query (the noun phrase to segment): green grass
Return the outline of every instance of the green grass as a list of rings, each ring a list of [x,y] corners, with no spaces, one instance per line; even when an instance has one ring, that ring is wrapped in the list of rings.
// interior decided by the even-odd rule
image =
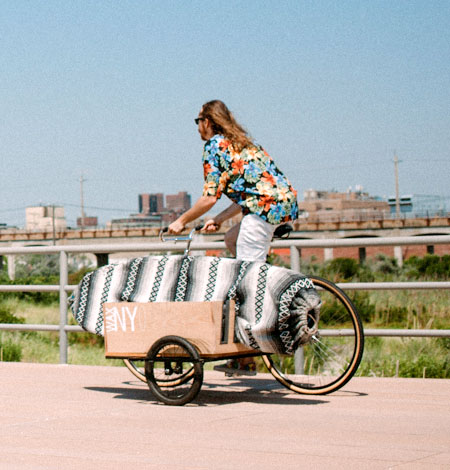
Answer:
[[[6,351],[11,349],[11,345],[18,345],[21,351],[19,360],[23,362],[59,363],[59,334],[55,332],[0,332],[0,346],[3,350],[3,360],[10,360],[11,354],[7,355]],[[74,332],[68,334],[68,362],[72,364],[93,365],[122,365],[122,361],[104,358],[104,347],[103,338],[89,333],[78,333]],[[22,319],[27,324],[59,324],[59,304],[43,305],[38,305],[25,301],[10,298],[0,303],[2,307]],[[71,324],[75,324],[69,312],[68,317]],[[12,360],[17,360],[17,352]]]
[[[397,376],[402,377],[445,378],[450,378],[450,338],[389,338],[371,337],[366,339],[364,356],[357,373],[358,376],[366,376],[389,377]]]
[[[371,307],[371,315],[365,315],[364,306],[357,305],[362,309],[361,314],[366,327],[381,328],[386,327],[393,328],[430,329],[428,328],[443,329],[450,329],[450,317],[449,313],[450,297],[450,291],[446,290],[403,290],[401,291],[372,291],[368,293],[358,293],[363,295]],[[351,297],[355,294],[350,294]]]
[[[443,378],[450,378],[450,338],[401,338],[367,337],[365,343],[365,349],[363,359],[356,375],[364,376],[385,376]],[[355,302],[363,319],[364,328],[415,329],[450,329],[450,317],[449,313],[450,295],[449,290],[414,290],[402,291],[373,291],[356,294],[360,299]],[[355,297],[355,293],[349,296]]]

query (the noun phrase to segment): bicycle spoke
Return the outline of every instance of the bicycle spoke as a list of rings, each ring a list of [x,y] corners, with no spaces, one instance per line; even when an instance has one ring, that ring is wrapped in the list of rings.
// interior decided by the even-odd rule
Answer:
[[[327,345],[318,339],[314,344],[315,348],[322,354],[316,354],[324,360],[323,362],[333,362],[338,366],[341,371],[344,371],[347,366],[348,366],[349,362],[348,360],[345,360],[345,366],[340,365],[343,359],[337,352]]]

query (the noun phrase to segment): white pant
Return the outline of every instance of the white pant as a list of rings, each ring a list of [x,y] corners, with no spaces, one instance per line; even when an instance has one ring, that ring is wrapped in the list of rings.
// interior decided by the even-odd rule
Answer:
[[[247,261],[261,261],[265,263],[274,231],[276,226],[271,224],[254,214],[247,214],[241,220],[239,233],[236,244],[236,259]]]

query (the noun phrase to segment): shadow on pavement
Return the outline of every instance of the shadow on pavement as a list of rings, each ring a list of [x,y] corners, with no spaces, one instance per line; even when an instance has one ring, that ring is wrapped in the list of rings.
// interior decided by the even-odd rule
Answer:
[[[270,405],[316,405],[328,403],[328,401],[323,399],[317,399],[317,395],[313,397],[297,394],[283,387],[273,380],[240,378],[231,378],[219,383],[203,383],[202,387],[198,395],[191,404],[197,406],[215,406],[248,402]],[[122,383],[129,386],[119,387],[85,387],[85,389],[98,392],[113,394],[115,399],[137,400],[143,402],[159,404],[153,396],[147,385],[139,381],[130,381]]]
[[[254,390],[236,391],[211,390],[205,387],[200,392],[195,402],[198,406],[215,406],[242,403],[257,403],[267,405],[316,405],[329,403],[328,401],[314,398],[307,398],[291,392],[263,392]]]

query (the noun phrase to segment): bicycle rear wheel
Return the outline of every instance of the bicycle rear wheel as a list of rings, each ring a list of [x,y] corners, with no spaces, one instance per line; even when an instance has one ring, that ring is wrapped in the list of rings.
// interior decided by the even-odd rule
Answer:
[[[319,289],[322,303],[317,333],[313,335],[310,341],[299,348],[296,353],[296,357],[272,354],[262,356],[263,360],[268,369],[277,380],[292,391],[303,394],[327,394],[337,390],[347,383],[357,370],[363,354],[364,341],[363,328],[357,310],[346,294],[332,282],[313,276],[308,276]]]

